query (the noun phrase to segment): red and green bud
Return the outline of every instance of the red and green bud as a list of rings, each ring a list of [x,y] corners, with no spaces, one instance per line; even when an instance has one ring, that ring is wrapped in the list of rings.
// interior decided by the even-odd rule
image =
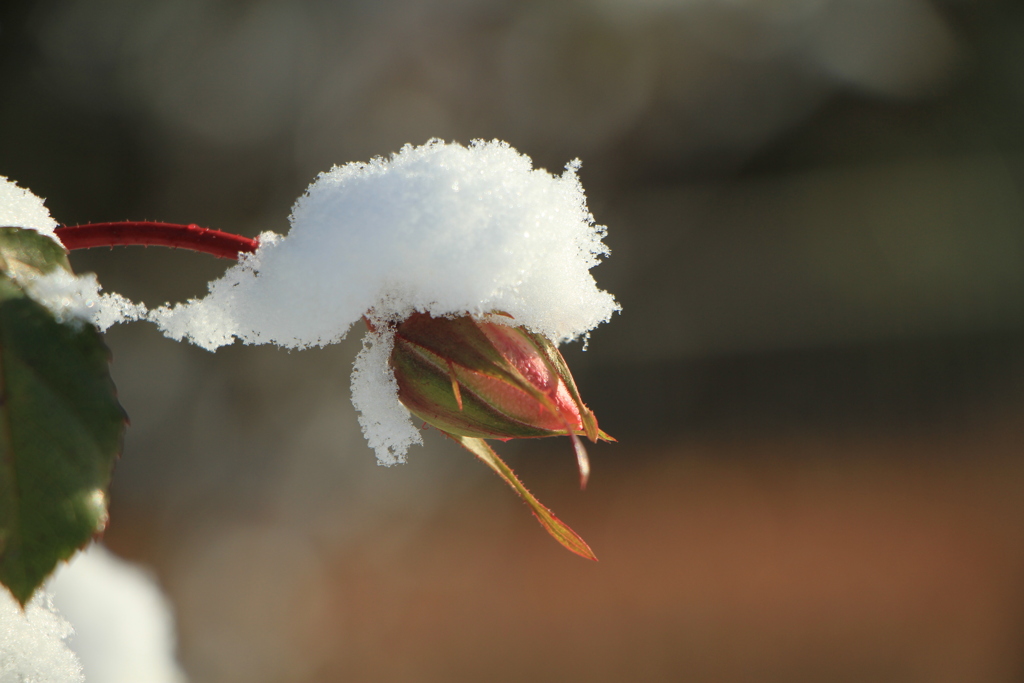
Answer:
[[[585,556],[594,557],[585,543],[538,503],[482,439],[511,439],[567,435],[572,438],[580,467],[581,485],[585,485],[589,472],[587,455],[579,436],[584,435],[592,441],[612,439],[598,428],[596,417],[581,400],[577,387],[561,354],[549,339],[521,327],[514,327],[491,320],[477,320],[471,317],[439,318],[417,312],[396,326],[390,362],[397,382],[399,399],[414,415],[452,437],[498,472],[531,506],[545,528],[571,550]],[[586,549],[584,553],[575,543],[566,541],[566,531]],[[481,455],[483,448],[491,453],[487,458]],[[561,527],[553,529],[548,517]]]
[[[521,327],[512,327],[495,322],[477,321],[469,317],[438,318],[417,312],[397,327],[391,361],[399,389],[399,398],[409,410],[440,430],[450,433],[483,438],[511,439],[574,434],[585,434],[594,441],[599,437],[596,419],[581,401],[575,384],[561,355],[550,341]]]

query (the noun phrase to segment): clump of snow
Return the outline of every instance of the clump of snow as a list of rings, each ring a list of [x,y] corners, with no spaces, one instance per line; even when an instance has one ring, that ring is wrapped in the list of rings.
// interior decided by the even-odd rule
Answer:
[[[46,208],[43,200],[28,190],[20,187],[13,181],[4,176],[0,176],[0,227],[19,227],[33,229],[58,241],[53,231],[58,225]]]
[[[0,586],[0,683],[80,683],[84,680],[81,665],[66,641],[72,633],[72,626],[57,613],[53,605],[51,596],[39,590],[23,611],[11,594]]]
[[[354,363],[351,382],[352,400],[360,413],[359,422],[370,446],[376,453],[380,463],[388,466],[405,461],[405,454],[409,446],[422,443],[422,437],[410,418],[410,413],[397,399],[397,383],[388,363],[394,340],[393,335],[385,332],[370,332],[364,337],[363,346]]]
[[[99,284],[94,274],[74,275],[60,268],[44,274],[22,268],[12,268],[8,274],[36,301],[50,309],[59,321],[76,322],[85,321],[94,323],[102,332],[115,323],[145,318],[147,311],[143,305],[135,304],[118,294],[101,294]],[[0,227],[17,227],[35,230],[59,242],[54,232],[58,224],[50,215],[42,199],[0,175]]]
[[[94,544],[57,571],[47,588],[52,592],[54,605],[74,626],[74,632],[68,642],[81,660],[87,683],[183,683],[186,679],[175,658],[175,630],[169,603],[151,576],[136,565],[123,561],[98,544]]]
[[[101,288],[95,274],[89,273],[77,276],[62,269],[55,269],[49,273],[28,275],[18,274],[15,278],[32,298],[52,311],[58,321],[89,321],[102,331],[117,323],[144,319],[148,311],[143,304],[136,304],[116,293],[100,293]]]
[[[173,336],[185,337],[210,350],[237,338],[247,343],[273,343],[292,348],[324,345],[341,339],[353,323],[369,312],[376,321],[399,320],[415,310],[441,315],[504,311],[520,323],[559,342],[577,338],[608,319],[618,307],[611,295],[598,289],[589,271],[607,251],[601,240],[606,229],[593,223],[573,162],[560,177],[532,167],[532,161],[503,142],[475,142],[467,147],[435,141],[419,147],[407,146],[389,159],[377,158],[368,163],[348,163],[320,175],[293,207],[292,228],[285,239],[261,241],[260,249],[211,285],[208,297],[153,312],[153,319]]]
[[[410,418],[398,400],[385,352],[387,324],[419,311],[436,315],[481,315],[498,310],[558,343],[581,337],[619,309],[612,295],[599,289],[589,271],[608,251],[602,242],[606,229],[594,223],[577,176],[578,162],[571,162],[559,177],[532,166],[532,161],[505,143],[476,141],[468,147],[436,140],[419,147],[407,146],[390,158],[343,165],[320,175],[293,207],[290,233],[284,238],[262,235],[260,248],[211,285],[207,297],[151,312],[150,316],[170,337],[186,338],[210,350],[238,339],[251,344],[270,342],[295,349],[337,342],[365,314],[384,334],[371,341],[358,360],[353,379],[353,396],[365,433],[382,463],[399,461],[413,438]]]

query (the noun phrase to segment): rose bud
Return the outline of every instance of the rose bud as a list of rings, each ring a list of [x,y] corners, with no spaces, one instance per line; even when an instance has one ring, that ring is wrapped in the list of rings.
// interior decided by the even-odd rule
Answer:
[[[589,462],[579,435],[585,435],[592,441],[613,439],[599,429],[594,415],[583,403],[565,361],[553,343],[545,337],[523,328],[465,316],[453,318],[434,317],[424,313],[415,313],[396,327],[390,362],[398,387],[398,398],[411,413],[455,439],[497,471],[531,505],[544,527],[572,551],[593,558],[589,547],[536,500],[482,439],[506,439],[568,435],[573,439],[580,470],[581,486],[585,486],[589,473]],[[585,553],[573,542],[575,538],[585,549]]]
[[[507,439],[569,435],[579,442],[577,435],[584,434],[593,441],[610,438],[599,430],[594,414],[583,404],[574,381],[561,354],[548,339],[525,329],[468,317],[438,318],[417,312],[397,326],[391,360],[401,401],[413,414],[447,434],[483,438]],[[585,453],[579,444],[581,479],[585,483],[588,470]]]

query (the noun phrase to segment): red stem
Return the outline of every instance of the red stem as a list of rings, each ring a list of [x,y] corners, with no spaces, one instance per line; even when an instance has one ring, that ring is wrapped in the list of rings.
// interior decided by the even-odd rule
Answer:
[[[67,250],[71,250],[124,245],[163,246],[192,250],[227,259],[237,260],[240,253],[250,253],[255,251],[259,244],[258,240],[238,235],[200,227],[194,224],[185,225],[154,222],[116,222],[89,224],[57,228],[55,232]]]

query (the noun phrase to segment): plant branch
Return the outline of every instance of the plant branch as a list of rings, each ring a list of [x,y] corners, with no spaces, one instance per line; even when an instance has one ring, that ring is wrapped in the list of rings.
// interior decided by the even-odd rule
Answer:
[[[185,225],[155,222],[113,222],[61,227],[54,231],[67,250],[133,245],[146,246],[162,246],[192,250],[227,259],[237,260],[240,253],[251,253],[257,249],[259,242],[255,239],[211,229],[203,228],[194,224]]]

